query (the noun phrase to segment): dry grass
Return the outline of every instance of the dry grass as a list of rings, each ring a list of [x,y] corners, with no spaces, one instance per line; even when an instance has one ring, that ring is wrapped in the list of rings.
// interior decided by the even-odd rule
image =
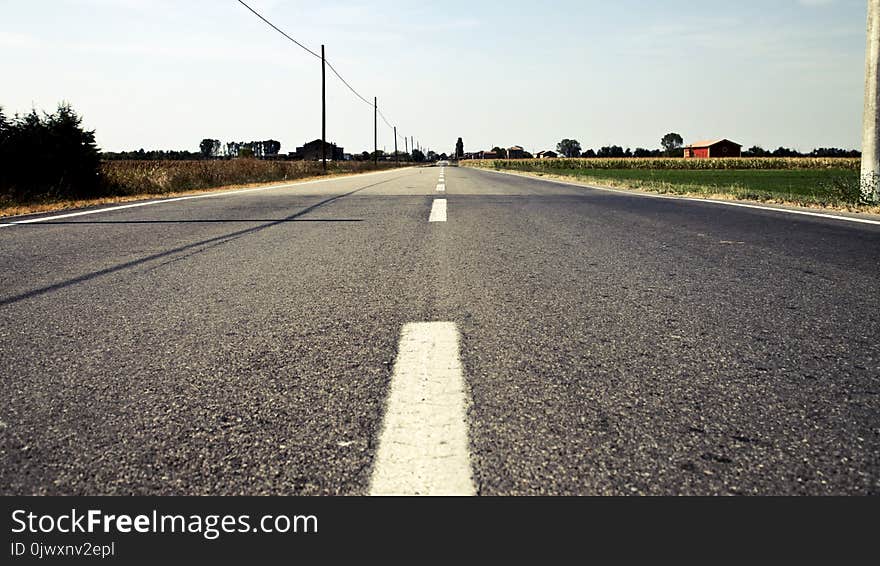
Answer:
[[[321,163],[316,161],[264,161],[256,159],[233,159],[227,160],[177,161],[111,161],[102,163],[102,175],[113,196],[123,196],[137,194],[163,194],[223,186],[296,180],[323,175]],[[328,163],[328,174],[364,172],[390,168],[394,164],[349,161]]]

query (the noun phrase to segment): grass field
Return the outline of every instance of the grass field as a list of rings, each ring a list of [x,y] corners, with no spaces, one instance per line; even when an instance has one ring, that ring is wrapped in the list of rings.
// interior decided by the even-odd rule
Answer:
[[[857,159],[770,159],[695,160],[673,159],[645,159],[605,160],[601,159],[482,161],[461,162],[463,165],[565,177],[607,186],[649,190],[657,192],[703,196],[727,195],[738,199],[840,207],[854,207],[859,205],[859,176]]]

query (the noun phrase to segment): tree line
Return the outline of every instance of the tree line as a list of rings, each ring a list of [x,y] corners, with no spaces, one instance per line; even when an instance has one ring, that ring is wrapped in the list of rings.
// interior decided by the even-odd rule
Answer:
[[[183,150],[147,150],[141,149],[134,151],[112,152],[101,152],[101,158],[108,161],[119,160],[145,160],[149,161],[168,160],[191,160],[240,157],[261,158],[273,158],[278,156],[282,144],[275,140],[271,140],[244,142],[230,142],[224,143],[214,139],[205,139],[200,142],[198,152]]]
[[[278,156],[281,148],[281,143],[274,139],[260,141],[240,142],[228,142],[224,144],[215,139],[203,139],[199,145],[201,155],[206,158],[227,157],[254,157],[261,158]]]
[[[665,135],[661,140],[661,149],[649,149],[638,147],[634,149],[614,145],[604,146],[595,151],[591,149],[583,150],[580,143],[573,139],[563,139],[557,145],[557,152],[565,157],[602,158],[639,158],[662,157],[683,157],[683,138],[679,134],[672,132]],[[818,148],[806,153],[800,152],[790,148],[780,147],[774,150],[766,150],[756,145],[742,152],[742,157],[813,157],[817,158],[838,157],[845,157],[856,158],[861,157],[861,151],[836,148]]]

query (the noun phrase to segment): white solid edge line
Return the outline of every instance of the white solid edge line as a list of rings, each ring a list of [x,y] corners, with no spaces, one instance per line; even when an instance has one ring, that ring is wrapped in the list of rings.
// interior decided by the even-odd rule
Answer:
[[[459,333],[454,322],[407,323],[402,330],[373,467],[369,495],[473,496],[476,492],[472,476],[468,444],[466,389],[459,354]]]
[[[680,196],[643,193],[592,185],[580,184],[561,180],[547,179],[503,171],[498,171],[487,169],[478,170],[495,173],[527,178],[545,182],[561,184],[594,190],[618,193],[632,196],[641,197],[678,200],[694,202],[710,203],[728,206],[747,208],[765,211],[770,211],[798,215],[810,216],[850,222],[874,225],[880,225],[880,221],[875,220],[806,211],[788,209],[719,200]]]
[[[433,202],[429,218],[429,222],[447,222],[447,199],[435,199]]]
[[[323,179],[244,189],[235,189],[227,191],[146,201],[123,205],[51,216],[14,221],[5,221],[0,217],[0,228],[36,223],[95,214],[153,205],[206,198],[212,198],[293,187],[341,180],[351,178],[359,178],[397,171],[405,170],[410,168],[388,170]]]

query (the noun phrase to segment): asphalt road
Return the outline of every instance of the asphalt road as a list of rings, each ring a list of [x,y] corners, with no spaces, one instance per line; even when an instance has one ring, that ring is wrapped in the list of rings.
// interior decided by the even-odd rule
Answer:
[[[446,168],[447,222],[429,222],[440,169],[423,167],[276,189],[159,204],[0,228],[0,494],[367,494],[402,329],[408,323],[452,321],[460,333],[460,358],[468,402],[466,417],[473,482],[477,494],[879,494],[880,481],[880,226],[712,204],[620,194],[462,168]]]

